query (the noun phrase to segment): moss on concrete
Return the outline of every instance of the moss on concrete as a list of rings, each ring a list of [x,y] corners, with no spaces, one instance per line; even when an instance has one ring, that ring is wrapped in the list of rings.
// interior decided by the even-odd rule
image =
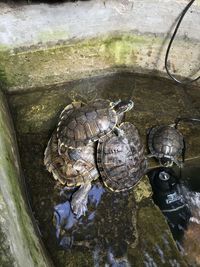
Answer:
[[[138,211],[137,221],[138,235],[139,233],[138,240],[139,238],[138,244],[135,249],[130,249],[128,255],[132,262],[134,262],[135,266],[172,266],[179,266],[186,267],[187,265],[183,259],[177,248],[163,215],[162,215],[160,210],[152,203],[150,199],[146,199],[141,202]]]
[[[51,263],[46,259],[39,240],[35,232],[31,221],[29,215],[27,207],[24,197],[22,180],[20,178],[20,174],[18,162],[18,157],[16,147],[16,141],[14,137],[14,134],[8,112],[2,93],[0,93],[0,148],[1,152],[0,159],[0,174],[1,178],[0,193],[0,206],[5,208],[1,212],[1,218],[4,218],[0,222],[1,231],[4,233],[4,237],[9,244],[10,252],[12,257],[9,256],[8,260],[13,259],[14,265],[19,266],[47,266]]]
[[[56,266],[71,267],[79,266],[82,267],[86,266],[90,267],[94,266],[94,262],[92,252],[90,252],[87,248],[83,248],[82,251],[78,251],[74,250],[70,252],[68,252],[62,251],[58,252],[59,264],[57,262]]]
[[[1,46],[0,48],[0,88],[2,89],[6,89],[9,85],[7,78],[7,76],[5,70],[5,65],[9,56],[9,52],[6,50],[1,50]]]
[[[69,38],[69,33],[66,29],[66,26],[62,28],[60,27],[51,28],[50,30],[46,31],[40,31],[37,37],[38,40],[43,43],[55,41],[60,40],[65,40]]]
[[[137,203],[141,202],[143,200],[152,196],[152,191],[151,186],[149,182],[149,180],[147,176],[144,176],[136,186],[135,188],[134,186],[134,191],[135,199]]]
[[[6,226],[7,222],[5,217],[5,213],[7,216],[6,206],[1,194],[0,195],[0,266],[5,267],[13,267],[16,262],[16,261],[13,256],[12,253],[9,240],[8,237]]]
[[[78,78],[90,76],[97,73],[103,69],[120,66],[132,67],[137,65],[138,56],[141,49],[141,47],[148,50],[152,43],[161,43],[161,39],[150,36],[143,36],[124,34],[115,34],[117,35],[95,38],[86,40],[63,45],[60,45],[46,49],[32,49],[28,51],[16,51],[11,53],[2,62],[7,79],[12,88],[25,89],[32,87],[41,86],[58,83],[69,80],[74,80]]]
[[[140,71],[152,72],[157,73],[156,69],[160,71],[160,75],[164,75],[163,70],[163,66],[158,57],[163,57],[163,51],[160,50],[163,44],[163,40],[161,36],[147,35],[138,35],[135,33],[115,33],[85,40],[80,40],[64,42],[58,41],[57,46],[52,40],[60,36],[68,34],[61,29],[42,34],[41,39],[44,39],[42,44],[46,43],[48,49],[40,48],[40,44],[26,48],[10,49],[2,48],[2,55],[6,54],[6,58],[1,58],[1,64],[5,73],[7,81],[10,84],[8,91],[21,90],[61,83],[103,73],[117,71],[119,68]],[[194,46],[194,54],[199,48],[187,39],[187,44],[182,40],[176,40],[176,55],[171,55],[176,60],[177,54],[182,52],[182,50],[186,51],[185,54]],[[179,72],[187,76],[188,70],[185,65]],[[172,66],[174,73],[181,66]]]

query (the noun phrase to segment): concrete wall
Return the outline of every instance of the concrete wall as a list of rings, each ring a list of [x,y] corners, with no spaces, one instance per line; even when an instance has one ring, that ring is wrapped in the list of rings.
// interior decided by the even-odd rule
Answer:
[[[17,150],[15,136],[7,105],[2,93],[0,91],[0,171],[0,242],[0,266],[20,266],[18,267],[28,266],[32,267],[37,266],[45,267],[46,266],[51,266],[51,264],[45,255],[38,237],[33,226],[30,215],[30,210],[25,202],[27,200],[24,194],[24,190],[22,176],[20,172],[19,163],[18,152]]]
[[[1,61],[0,66],[5,72],[10,91],[22,88],[34,87],[63,82],[104,72],[116,71],[120,68],[128,68],[133,71],[157,73],[159,75],[166,76],[164,65],[164,59],[168,37],[172,32],[173,26],[178,16],[188,2],[184,0],[167,0],[163,1],[153,0],[136,1],[126,0],[95,0],[52,5],[30,5],[11,7],[1,4],[0,15],[0,39]],[[173,46],[169,59],[170,68],[173,73],[180,76],[196,76],[199,69],[199,50],[200,32],[197,28],[200,24],[200,1],[196,1],[185,17]]]

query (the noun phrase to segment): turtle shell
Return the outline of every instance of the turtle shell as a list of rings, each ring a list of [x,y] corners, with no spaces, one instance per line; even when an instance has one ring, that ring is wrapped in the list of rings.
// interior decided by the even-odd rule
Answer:
[[[151,129],[151,130],[148,137],[148,144],[151,154],[158,158],[162,158],[164,157],[172,159],[172,160],[177,157],[180,156],[184,147],[184,143],[182,134],[173,126],[167,125],[163,125],[161,126],[157,126]]]
[[[128,122],[125,122],[120,125],[120,135],[117,135],[114,131],[107,135],[100,138],[98,143],[97,150],[97,164],[104,184],[112,191],[118,192],[127,190],[133,187],[140,179],[145,173],[147,168],[147,162],[144,155],[144,149],[140,139],[138,131],[134,125]]]
[[[109,132],[113,129],[117,122],[117,115],[115,111],[111,108],[109,100],[98,99],[92,103],[90,103],[87,105],[82,105],[77,108],[76,107],[72,108],[72,104],[67,106],[62,112],[60,116],[60,120],[58,124],[57,130],[57,134],[60,147],[65,146],[65,147],[76,148],[86,145],[91,141],[96,141],[102,136]]]
[[[78,152],[78,158],[75,160],[71,159],[66,151],[64,154],[60,155],[58,152],[58,141],[57,137],[56,132],[54,132],[48,143],[47,147],[44,154],[44,164],[49,172],[53,175],[54,179],[58,180],[62,184],[73,188],[79,186],[87,182],[91,182],[99,177],[98,171],[96,167],[95,159],[96,149],[96,143],[91,143],[86,146],[80,148]]]

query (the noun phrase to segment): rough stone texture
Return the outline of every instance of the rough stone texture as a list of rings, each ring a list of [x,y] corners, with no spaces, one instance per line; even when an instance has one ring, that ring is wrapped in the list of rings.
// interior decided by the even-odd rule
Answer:
[[[13,8],[3,6],[0,12],[0,27],[1,66],[5,72],[10,91],[20,88],[24,89],[72,80],[85,77],[103,72],[114,71],[126,67],[133,71],[144,72],[159,72],[159,75],[166,75],[164,68],[164,59],[169,32],[171,33],[172,27],[178,15],[188,1],[158,1],[154,0],[136,1],[129,1],[99,0],[95,1],[68,3],[60,5],[32,5]],[[169,58],[169,62],[172,72],[181,76],[190,76],[198,71],[199,65],[199,46],[200,34],[196,26],[200,24],[200,14],[199,2],[196,2],[186,16],[178,34]]]
[[[160,210],[148,199],[141,201],[138,213],[137,219],[138,233],[141,233],[138,237],[138,244],[135,249],[130,250],[128,254],[135,266],[171,266],[179,266],[184,267],[188,266],[179,252],[171,236],[170,230],[166,227],[166,223],[164,217],[160,214]]]
[[[150,185],[149,180],[147,176],[144,176],[136,186],[133,190],[134,190],[134,194],[135,200],[138,204],[139,203],[143,200],[147,198],[147,199],[151,197],[152,195],[152,190]]]
[[[2,93],[0,93],[0,152],[1,150],[0,159],[0,175],[1,179],[0,188],[0,242],[1,249],[0,256],[0,264],[2,267],[7,266],[17,266],[22,267],[33,266],[52,266],[46,258],[42,250],[41,245],[31,222],[27,206],[24,201],[25,199],[22,181],[20,177],[18,158],[16,147],[16,142],[11,122],[9,116],[7,107],[4,99]]]
[[[134,31],[143,34],[149,33],[149,34],[165,36],[174,21],[188,2],[187,0],[168,1],[148,0],[143,1],[137,0],[96,0],[94,1],[81,1],[73,3],[65,3],[53,5],[46,5],[46,4],[22,6],[12,8],[5,5],[1,6],[1,28],[0,37],[2,45],[13,48],[28,47],[40,44],[44,47],[46,42],[54,42],[70,40],[71,38],[81,39],[95,36],[105,34],[105,30],[109,32],[121,31],[126,32]],[[179,37],[184,37],[187,31],[187,37],[193,39],[200,39],[200,32],[196,29],[200,21],[198,8],[200,4],[199,1],[195,1],[193,8],[191,8],[192,12],[188,12],[187,17],[180,29]]]

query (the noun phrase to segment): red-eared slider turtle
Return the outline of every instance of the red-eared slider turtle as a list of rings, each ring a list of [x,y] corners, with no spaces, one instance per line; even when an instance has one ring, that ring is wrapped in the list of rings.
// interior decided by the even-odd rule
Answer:
[[[87,205],[88,196],[91,186],[91,182],[99,177],[98,171],[96,167],[95,159],[96,149],[96,143],[90,143],[85,146],[80,148],[78,152],[72,154],[64,153],[61,155],[59,155],[58,150],[58,142],[57,137],[55,132],[54,132],[48,143],[47,147],[44,154],[44,164],[49,172],[52,173],[54,178],[64,185],[69,189],[72,189],[76,187],[81,186],[79,188],[72,196],[71,206],[74,213],[79,217],[85,213]]]
[[[58,123],[57,132],[59,151],[60,154],[68,148],[72,149],[82,147],[92,141],[96,141],[102,136],[108,133],[114,129],[119,122],[118,117],[120,120],[122,115],[133,107],[133,101],[129,100],[125,101],[109,102],[111,101],[103,99],[99,99],[85,105],[80,102],[74,102],[64,108],[60,115],[60,119]]]
[[[154,157],[158,159],[160,164],[164,166],[168,167],[173,165],[173,161],[175,163],[179,166],[181,166],[181,161],[178,160],[178,157],[182,154],[183,156],[184,146],[184,140],[182,135],[175,127],[175,125],[160,125],[162,126],[157,126],[152,128],[149,133],[148,138],[148,146],[151,154],[147,156],[152,157]]]
[[[138,131],[134,125],[128,122],[125,122],[120,125],[118,129],[100,138],[98,142],[97,151],[97,164],[104,184],[112,191],[118,192],[127,190],[133,187],[140,179],[145,173],[147,168],[147,162],[144,155],[144,151],[143,146],[140,139]]]

